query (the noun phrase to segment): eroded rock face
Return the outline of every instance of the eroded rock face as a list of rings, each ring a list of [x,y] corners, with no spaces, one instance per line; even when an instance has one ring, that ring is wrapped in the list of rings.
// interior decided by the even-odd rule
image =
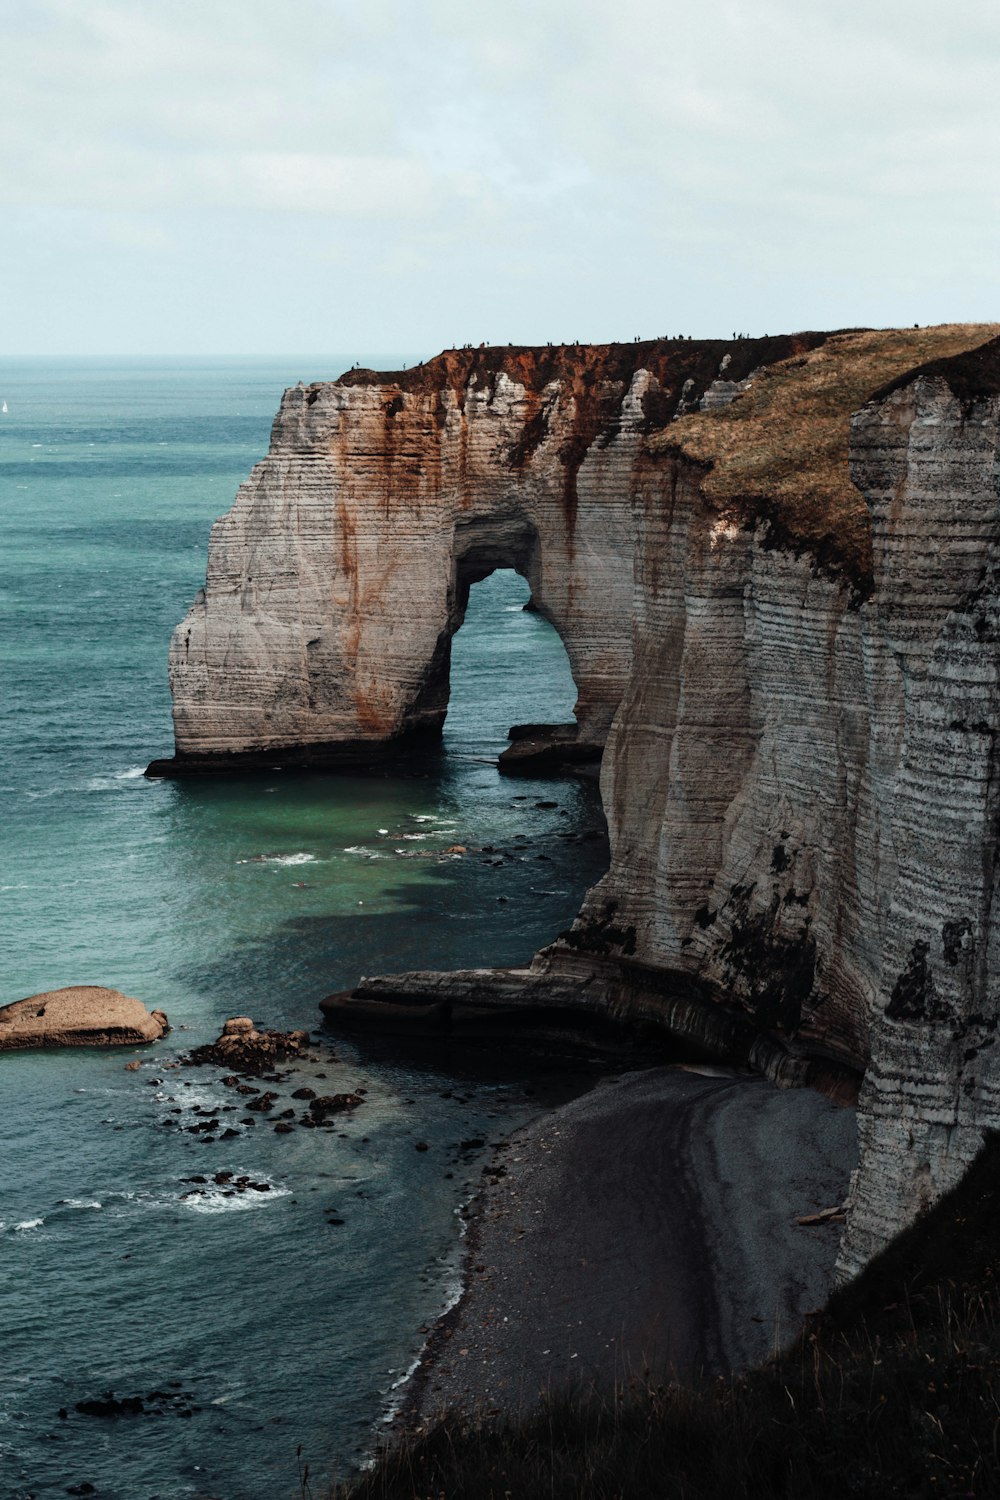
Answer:
[[[983,1131],[1000,1127],[998,851],[1000,847],[1000,785],[997,736],[1000,729],[1000,343],[966,359],[934,366],[860,410],[853,423],[854,476],[871,503],[879,585],[870,620],[870,663],[882,686],[880,732],[885,779],[877,791],[888,858],[881,886],[881,944],[867,1069],[859,1117],[861,1158],[842,1256],[844,1271],[855,1271],[905,1222],[954,1184],[981,1144]]]
[[[170,1029],[163,1010],[148,1011],[142,1002],[113,989],[99,986],[74,986],[38,994],[0,1008],[0,1051],[47,1047],[84,1046],[124,1046],[156,1041]]]
[[[1000,503],[998,499],[1000,340],[981,353],[929,365],[865,404],[852,421],[851,465],[870,517],[870,565],[850,571],[819,546],[773,545],[767,518],[734,517],[707,491],[710,472],[679,447],[670,453],[663,503],[644,507],[637,550],[634,666],[605,753],[602,783],[613,851],[610,875],[591,892],[570,938],[538,958],[535,969],[561,974],[618,959],[695,977],[793,1052],[867,1068],[860,1104],[861,1160],[841,1260],[843,1274],[857,1269],[921,1208],[954,1183],[981,1143],[983,1129],[1000,1126],[995,889],[1000,808],[996,740],[1000,710]]]
[[[271,449],[212,532],[206,586],[173,638],[170,661],[177,757],[152,769],[165,774],[224,766],[232,756],[301,763],[363,761],[408,735],[439,735],[447,706],[451,639],[464,617],[470,585],[498,567],[513,567],[529,580],[534,604],[556,626],[564,642],[578,691],[579,743],[602,745],[630,669],[635,514],[632,502],[649,434],[679,412],[694,410],[722,375],[727,388],[767,363],[824,342],[825,334],[789,338],[698,343],[680,340],[617,346],[452,351],[409,372],[352,371],[337,381],[287,390],[273,428]]]

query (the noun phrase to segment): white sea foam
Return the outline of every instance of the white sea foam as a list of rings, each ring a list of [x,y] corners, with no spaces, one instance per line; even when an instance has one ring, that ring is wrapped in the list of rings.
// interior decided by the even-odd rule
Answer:
[[[159,1090],[154,1097],[158,1100],[166,1099],[171,1093],[177,1105],[181,1106],[187,1111],[191,1111],[198,1107],[218,1111],[223,1103],[233,1103],[232,1098],[228,1097],[228,1090],[221,1092],[203,1084],[191,1084],[188,1088],[184,1086],[185,1081],[179,1078],[170,1087]]]
[[[441,1288],[443,1295],[442,1303],[434,1319],[436,1325],[461,1301],[465,1288],[461,1267],[461,1249],[456,1252],[448,1252],[441,1258],[447,1270]],[[420,1367],[428,1346],[429,1339],[425,1339],[424,1343],[405,1371],[391,1383],[381,1420],[385,1424],[390,1424],[396,1416],[404,1400],[406,1386]],[[467,1228],[466,1220],[460,1217],[460,1242],[464,1240]],[[461,1207],[454,1211],[461,1217]]]
[[[404,833],[401,837],[405,840],[415,841],[424,840],[432,836],[430,833]]]
[[[19,1222],[12,1226],[13,1232],[21,1232],[33,1230],[41,1227],[44,1223],[44,1218],[38,1217],[32,1219]]]
[[[317,857],[313,854],[305,852],[299,852],[288,855],[266,855],[262,857],[263,862],[283,866],[298,866],[318,862]]]
[[[122,771],[109,773],[91,778],[85,784],[85,791],[90,792],[100,792],[116,790],[123,783],[141,783],[144,779],[144,766],[126,768]]]
[[[87,1200],[68,1199],[64,1200],[59,1200],[59,1205],[68,1208],[86,1210],[100,1210],[103,1206],[101,1202],[96,1200]]]
[[[269,1203],[289,1195],[290,1188],[279,1187],[272,1183],[267,1193],[256,1192],[248,1188],[244,1193],[234,1192],[232,1196],[226,1196],[223,1187],[210,1187],[183,1199],[183,1206],[195,1212],[206,1215],[249,1210],[264,1207]]]
[[[370,859],[379,859],[384,857],[380,852],[366,848],[362,846],[349,846],[344,848],[343,853],[359,856]]]

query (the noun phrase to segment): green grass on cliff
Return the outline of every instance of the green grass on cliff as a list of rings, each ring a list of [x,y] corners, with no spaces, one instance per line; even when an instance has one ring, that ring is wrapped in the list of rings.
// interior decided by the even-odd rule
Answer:
[[[930,361],[949,359],[980,346],[1000,333],[998,325],[956,324],[920,329],[870,330],[833,334],[819,347],[760,369],[747,391],[724,410],[684,415],[651,440],[652,448],[678,449],[710,469],[701,491],[723,522],[767,518],[775,544],[812,552],[823,566],[846,575],[864,590],[872,569],[870,518],[866,502],[851,481],[849,462],[850,418],[876,391]]]
[[[447,1419],[383,1455],[374,1470],[334,1491],[334,1500],[599,1500],[842,1500],[846,1497],[877,1497],[882,1500],[1000,1496],[1000,1136],[990,1141],[960,1186],[898,1240],[826,1308],[790,1351],[746,1376],[691,1388],[647,1380],[606,1395],[552,1400],[536,1414],[518,1422]]]

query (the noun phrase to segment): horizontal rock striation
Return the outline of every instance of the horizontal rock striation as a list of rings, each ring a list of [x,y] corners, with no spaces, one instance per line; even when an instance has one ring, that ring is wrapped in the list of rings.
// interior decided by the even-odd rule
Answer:
[[[162,1010],[148,1011],[142,1002],[113,989],[99,986],[75,986],[38,994],[0,1008],[0,1051],[73,1046],[120,1046],[141,1044],[157,1040],[170,1029],[166,1016]]]
[[[962,358],[931,363],[879,394],[855,416],[852,426],[853,474],[870,503],[878,569],[870,623],[871,675],[880,682],[882,712],[874,725],[886,774],[876,789],[886,855],[879,894],[883,918],[868,1064],[859,1117],[861,1157],[841,1260],[845,1273],[857,1270],[902,1225],[954,1184],[989,1131],[1000,1127],[1000,1006],[1000,912],[996,898],[1000,844],[1000,485],[1000,339]]]
[[[956,1178],[978,1149],[984,1128],[1000,1124],[994,1040],[997,1023],[993,894],[998,827],[996,786],[998,546],[997,426],[1000,343],[911,371],[866,402],[863,387],[887,352],[884,334],[835,339],[800,363],[766,371],[711,435],[703,418],[651,443],[663,466],[661,487],[640,493],[632,672],[609,739],[601,779],[613,850],[611,871],[592,891],[572,932],[535,962],[553,976],[593,955],[598,972],[620,953],[666,973],[695,976],[792,1055],[867,1070],[860,1104],[861,1162],[841,1260],[851,1272]],[[825,443],[814,400],[842,386],[830,408],[860,406],[849,431],[852,485],[846,482],[847,422],[841,409],[843,460]],[[891,359],[925,347],[929,339],[900,335]],[[945,330],[945,345],[967,342],[974,330]]]
[[[635,517],[632,502],[650,431],[707,400],[718,407],[759,367],[824,342],[823,334],[735,342],[670,340],[614,346],[453,350],[407,372],[350,371],[338,381],[287,390],[274,425],[270,450],[211,533],[206,585],[174,637],[169,654],[177,756],[150,768],[155,775],[228,768],[235,764],[363,764],[385,750],[440,731],[447,708],[451,641],[464,616],[470,586],[498,567],[513,567],[529,580],[534,605],[559,629],[577,687],[578,757],[603,743],[629,671]]]

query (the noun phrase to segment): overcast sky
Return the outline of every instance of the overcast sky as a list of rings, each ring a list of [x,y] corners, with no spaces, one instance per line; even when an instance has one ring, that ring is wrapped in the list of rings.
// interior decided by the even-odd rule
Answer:
[[[1000,4],[982,0],[465,0],[0,0],[0,354],[138,354],[405,351],[423,355],[459,342],[601,341],[684,331],[699,336],[1000,318]]]

